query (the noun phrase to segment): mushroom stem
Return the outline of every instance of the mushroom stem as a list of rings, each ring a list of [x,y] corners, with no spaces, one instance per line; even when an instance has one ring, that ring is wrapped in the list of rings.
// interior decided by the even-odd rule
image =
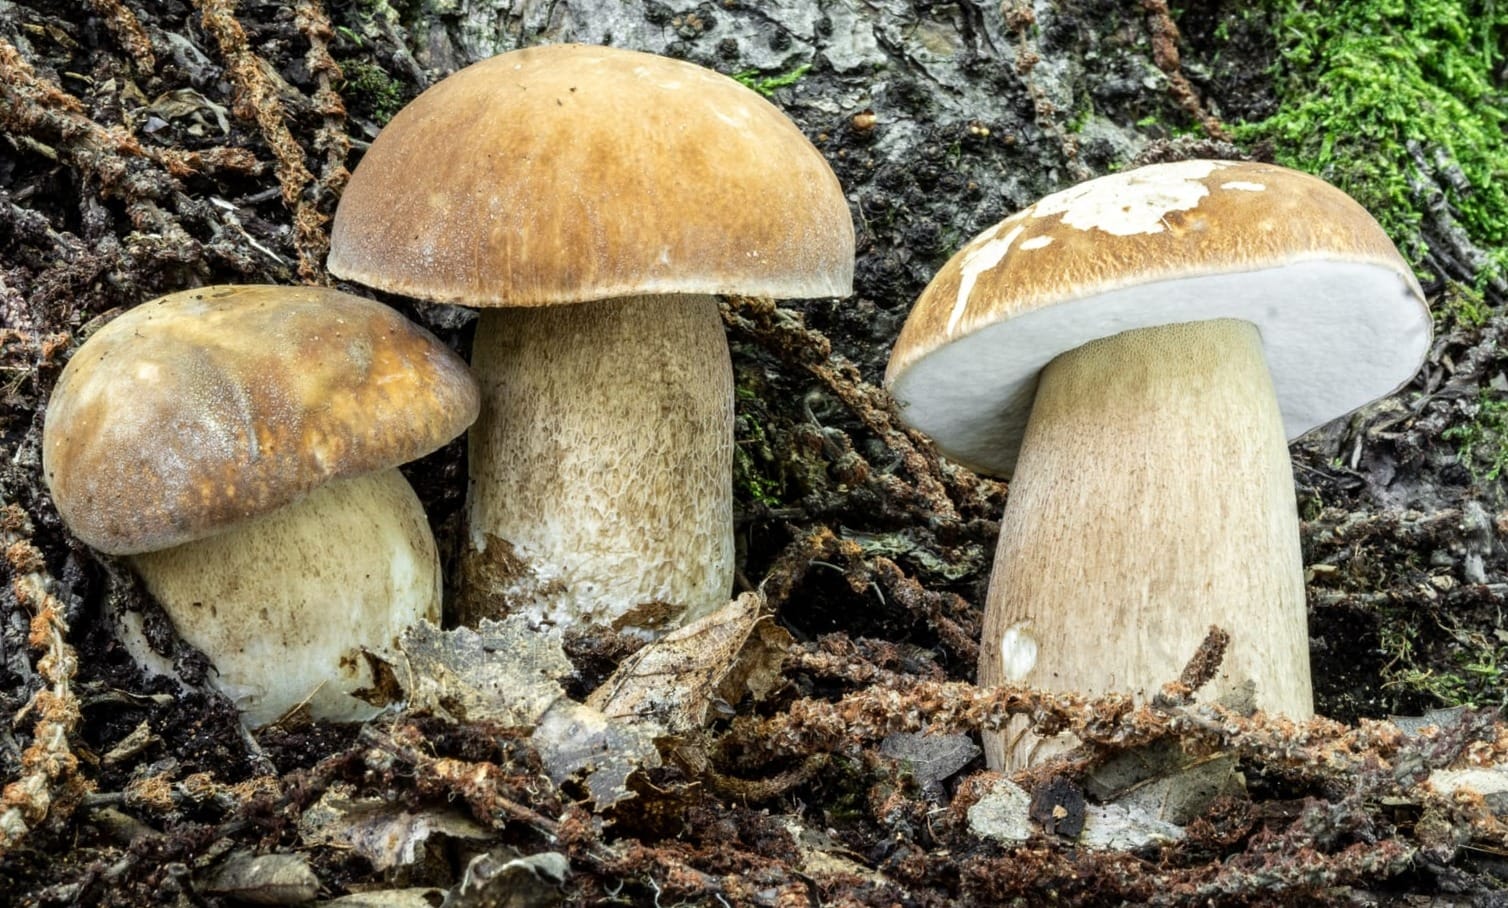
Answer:
[[[706,614],[727,601],[733,574],[732,494],[733,378],[726,339],[714,297],[701,295],[631,297],[577,305],[485,310],[479,317],[472,364],[482,390],[481,416],[470,434],[469,530],[463,544],[459,618],[464,625],[524,609],[533,621],[615,628],[650,637]]]
[[[421,619],[440,620],[441,576],[435,542],[419,499],[399,471],[395,468],[326,483],[296,502],[218,534],[167,549],[128,556],[131,563],[166,612],[182,638],[209,656],[217,672],[216,684],[241,708],[249,725],[267,724],[306,700],[315,719],[362,720],[377,714],[377,707],[349,695],[373,684],[370,666],[360,651],[389,652],[396,637]],[[146,646],[134,613],[122,613],[124,641],[141,663],[163,674],[173,674],[169,665]]]
[[[1016,682],[1057,690],[1126,691],[1148,698],[1179,673],[1213,623],[1232,637],[1217,677],[1200,692],[1200,699],[1306,717],[1312,713],[1305,602],[1295,497],[1281,417],[1256,326],[1244,321],[1223,319],[1132,330],[1083,345],[1052,360],[1041,375],[1005,510],[986,608],[979,675],[981,685]],[[986,737],[989,765],[1009,771],[1032,765],[1077,742],[1023,734],[1019,725]]]

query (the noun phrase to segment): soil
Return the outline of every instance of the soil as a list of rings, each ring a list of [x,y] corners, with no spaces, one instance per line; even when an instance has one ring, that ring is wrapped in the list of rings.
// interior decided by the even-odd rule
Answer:
[[[1059,3],[550,3],[198,0],[0,1],[0,518],[7,580],[0,604],[0,768],[6,814],[0,881],[13,905],[214,905],[424,887],[451,891],[475,856],[563,854],[571,871],[563,882],[531,864],[508,895],[452,895],[449,904],[1417,904],[1501,905],[1508,845],[1501,809],[1418,785],[1431,769],[1505,756],[1502,607],[1508,590],[1508,509],[1496,471],[1494,405],[1505,390],[1503,300],[1488,288],[1482,318],[1459,319],[1462,288],[1418,264],[1440,328],[1424,370],[1396,395],[1295,443],[1318,713],[1310,727],[1237,715],[1205,721],[1177,699],[1161,707],[972,689],[979,615],[1007,486],[950,465],[901,425],[880,385],[891,342],[929,276],[969,237],[1051,190],[1134,163],[1193,156],[1268,157],[1272,150],[1229,145],[1220,126],[1271,113],[1272,22],[1232,2],[1135,5],[1094,0]],[[781,686],[762,701],[733,702],[707,729],[664,743],[665,764],[635,777],[636,799],[599,813],[572,782],[552,785],[522,731],[407,714],[360,729],[295,720],[251,735],[122,564],[83,548],[62,526],[40,475],[39,439],[48,393],[75,347],[112,316],[161,294],[206,283],[332,283],[323,267],[329,221],[348,170],[391,112],[456,66],[527,43],[566,40],[621,44],[744,75],[790,115],[828,158],[849,195],[859,236],[855,294],[846,300],[725,302],[738,388],[737,525],[741,584],[762,585],[778,623],[796,639]],[[1087,765],[1159,737],[1238,755],[1247,791],[1212,802],[1179,843],[1094,852],[1048,832],[1011,847],[979,837],[968,816],[994,779],[977,756],[936,779],[884,754],[883,741],[926,727],[954,745],[1010,713],[1081,732],[1091,756],[1021,784],[1080,784]],[[485,835],[434,835],[411,865],[383,870],[350,848],[308,844],[298,824],[332,791],[419,813],[449,805]],[[446,552],[453,548],[464,485],[464,444],[457,442],[406,468]],[[192,682],[189,689],[139,671],[101,615],[122,608],[142,611],[150,635]],[[224,883],[229,856],[241,851],[298,857],[318,886]],[[635,645],[607,634],[573,639],[577,693],[592,689]],[[472,320],[464,310],[380,296],[465,354]],[[1415,735],[1375,721],[1465,703]]]

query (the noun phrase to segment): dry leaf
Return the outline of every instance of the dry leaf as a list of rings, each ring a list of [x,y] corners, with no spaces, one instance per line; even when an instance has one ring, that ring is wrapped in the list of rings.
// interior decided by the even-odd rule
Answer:
[[[885,756],[905,764],[918,785],[925,786],[948,778],[968,764],[982,752],[969,735],[961,734],[938,735],[919,732],[890,734],[880,742],[879,750]]]
[[[567,676],[574,670],[556,635],[531,628],[520,614],[498,621],[484,619],[476,630],[460,627],[445,631],[425,621],[409,629],[400,640],[400,647],[410,666],[405,684],[411,709],[427,710],[461,721],[490,721],[509,726],[532,726],[565,693],[556,679]]]
[[[714,612],[646,646],[624,661],[608,680],[589,696],[587,703],[612,718],[636,717],[653,721],[670,733],[681,733],[702,727],[720,682],[728,675],[758,621],[764,595],[756,592],[745,593]]]
[[[557,785],[573,776],[582,777],[597,809],[601,810],[617,802],[635,796],[627,787],[628,777],[640,767],[652,768],[660,765],[660,757],[655,741],[662,731],[655,722],[604,716],[599,710],[562,697],[540,719],[531,738],[548,774]]]
[[[207,894],[228,897],[236,901],[262,905],[294,905],[312,900],[319,892],[319,881],[302,855],[276,853],[257,856],[247,851],[236,851],[220,863],[207,875],[202,887]]]
[[[376,798],[353,800],[341,791],[330,791],[303,813],[299,823],[300,836],[306,845],[328,845],[349,848],[369,860],[378,871],[416,863],[421,856],[421,849],[433,836],[461,839],[482,840],[490,838],[490,831],[457,809],[434,808],[413,812]]]
[[[426,709],[459,721],[487,721],[534,730],[531,739],[551,779],[559,784],[572,777],[582,778],[599,810],[631,796],[626,780],[637,768],[658,766],[661,760],[654,740],[664,732],[658,723],[632,715],[610,717],[568,698],[557,680],[575,671],[564,653],[557,630],[530,627],[523,615],[514,614],[501,621],[483,620],[477,629],[458,628],[444,632],[430,623],[417,626],[404,635],[399,646],[408,662],[407,683],[411,709]]]

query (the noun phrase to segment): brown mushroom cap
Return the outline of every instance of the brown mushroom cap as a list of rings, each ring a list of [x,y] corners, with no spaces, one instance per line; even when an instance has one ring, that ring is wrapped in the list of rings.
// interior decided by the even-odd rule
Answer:
[[[479,392],[463,361],[428,333],[383,304],[320,287],[220,286],[175,293],[130,310],[92,335],[66,366],[49,403],[43,441],[44,474],[63,520],[83,542],[112,555],[154,551],[213,534],[241,520],[290,504],[326,481],[390,468],[428,453],[463,431],[478,416]]]
[[[474,306],[572,303],[637,294],[736,293],[790,298],[846,295],[851,290],[854,234],[846,200],[826,161],[786,116],[759,95],[725,76],[685,62],[607,47],[554,44],[514,51],[472,65],[435,84],[398,113],[377,137],[350,179],[335,216],[328,267],[334,275],[404,295]]]
[[[1044,198],[975,237],[940,270],[918,300],[893,349],[886,380],[908,423],[931,436],[946,454],[981,471],[1011,473],[1040,370],[1056,356],[1096,339],[1139,328],[1231,317],[1256,324],[1290,439],[1397,389],[1415,373],[1428,349],[1432,326],[1422,292],[1408,265],[1371,215],[1345,193],[1310,175],[1264,163],[1193,160],[1145,167],[1095,179]]]

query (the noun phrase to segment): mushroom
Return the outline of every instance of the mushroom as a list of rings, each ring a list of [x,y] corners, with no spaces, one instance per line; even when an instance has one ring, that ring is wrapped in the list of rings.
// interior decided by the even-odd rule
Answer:
[[[727,77],[684,62],[607,47],[556,44],[510,52],[467,67],[430,88],[392,118],[356,168],[335,215],[328,268],[335,275],[398,294],[484,309],[476,329],[471,363],[483,390],[482,414],[469,439],[470,486],[459,598],[461,623],[518,611],[539,622],[609,627],[649,638],[723,605],[732,588],[732,371],[715,294],[809,297],[847,295],[852,281],[854,234],[845,198],[829,166],[802,133],[770,103]]]
[[[214,663],[218,684],[254,725],[266,724],[306,700],[315,718],[363,719],[377,711],[350,694],[372,682],[362,648],[381,653],[406,626],[439,618],[441,583],[436,545],[418,498],[395,467],[440,447],[476,419],[478,392],[461,359],[387,306],[324,288],[222,285],[176,293],[132,309],[93,334],[72,356],[49,401],[43,437],[44,475],[63,521],[81,541],[106,554],[125,556],[181,635]],[[127,646],[150,668],[163,672],[164,664],[127,627]]]
[[[977,470],[1012,478],[986,604],[979,671],[982,686],[1016,681],[1055,690],[1149,694],[1175,677],[1213,624],[1233,638],[1205,698],[1307,718],[1313,711],[1298,521],[1286,440],[1395,390],[1414,374],[1430,345],[1431,321],[1417,280],[1375,220],[1347,195],[1312,176],[1271,165],[1193,159],[1118,172],[1049,196],[975,237],[942,268],[920,297],[894,347],[886,378],[908,424],[931,436],[946,455]],[[1016,770],[1069,744],[1018,733],[986,737],[991,766]]]

